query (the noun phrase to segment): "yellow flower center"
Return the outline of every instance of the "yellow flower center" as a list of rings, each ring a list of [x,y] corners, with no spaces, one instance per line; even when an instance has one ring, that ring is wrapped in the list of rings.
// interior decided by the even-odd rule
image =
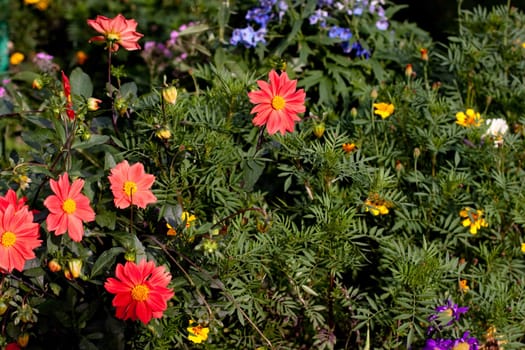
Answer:
[[[14,245],[16,241],[16,236],[13,232],[9,231],[7,231],[2,235],[1,240],[2,247],[3,246],[8,248]]]
[[[120,39],[120,34],[116,33],[107,33],[107,37],[106,37],[108,41],[119,41]]]
[[[73,199],[67,198],[69,199],[65,200],[62,206],[62,208],[66,214],[71,214],[75,212],[76,210],[76,203]]]
[[[453,350],[468,350],[470,349],[470,345],[469,344],[465,342],[462,342],[453,347]]]
[[[131,292],[131,296],[133,300],[142,302],[148,299],[150,290],[146,285],[140,284],[132,288]]]
[[[279,111],[280,110],[284,109],[286,102],[284,98],[278,95],[277,95],[272,98],[271,104],[274,109]]]
[[[131,197],[137,190],[137,185],[135,182],[131,181],[127,181],[124,183],[124,187],[123,189],[126,194]]]

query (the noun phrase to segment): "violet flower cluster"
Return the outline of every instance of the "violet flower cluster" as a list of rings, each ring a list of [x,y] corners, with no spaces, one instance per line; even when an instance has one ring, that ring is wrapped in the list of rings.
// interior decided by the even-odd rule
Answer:
[[[186,24],[182,24],[177,30],[172,30],[170,33],[170,38],[164,43],[152,41],[147,41],[144,45],[144,49],[141,55],[146,59],[164,58],[169,59],[174,58],[175,62],[184,61],[188,56],[187,52],[181,50],[181,46],[178,40],[180,33],[189,28],[190,27],[195,25],[195,23],[191,22]]]
[[[426,333],[433,336],[437,331],[441,332],[447,327],[451,326],[460,319],[461,315],[468,311],[468,307],[461,307],[454,303],[449,298],[445,305],[439,306],[435,309],[435,313],[428,318],[431,324]],[[478,350],[478,341],[475,337],[471,337],[469,331],[465,331],[461,338],[454,339],[448,338],[431,338],[427,339],[423,350],[454,350],[459,349]]]
[[[340,41],[344,53],[348,54],[352,53],[357,57],[368,59],[370,56],[370,52],[362,46],[359,41],[351,42],[352,34],[349,28],[344,28],[337,26],[329,26],[329,22],[331,18],[330,14],[335,15],[342,13],[345,15],[356,16],[361,16],[366,10],[371,14],[377,16],[376,27],[383,31],[388,29],[389,25],[388,19],[383,8],[384,0],[345,0],[341,1],[325,0],[318,0],[316,9],[313,14],[308,18],[311,25],[318,25],[322,28],[328,30],[328,37]]]
[[[250,24],[244,28],[237,28],[233,30],[230,40],[230,44],[235,46],[239,45],[243,45],[247,48],[251,48],[256,47],[258,43],[266,43],[265,35],[267,34],[267,27],[269,22],[275,18],[274,7],[276,5],[278,9],[278,13],[277,15],[280,22],[284,14],[288,8],[286,1],[282,0],[260,0],[259,2],[260,6],[253,8],[247,12],[245,18]],[[252,24],[252,23],[259,27],[256,31]]]

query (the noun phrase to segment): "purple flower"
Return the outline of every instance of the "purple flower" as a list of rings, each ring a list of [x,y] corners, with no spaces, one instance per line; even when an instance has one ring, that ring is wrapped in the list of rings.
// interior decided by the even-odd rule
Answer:
[[[423,349],[421,350],[449,350],[451,349],[451,345],[453,341],[449,339],[427,339],[426,343]]]
[[[4,98],[7,94],[7,92],[5,88],[4,87],[0,87],[0,98]]]
[[[249,26],[243,29],[238,28],[233,31],[230,40],[230,44],[236,46],[240,44],[244,45],[247,48],[255,47],[259,42],[265,43],[266,28],[261,28],[255,32],[253,27]]]
[[[469,331],[466,331],[460,339],[455,339],[451,345],[452,350],[453,349],[457,349],[460,344],[466,344],[469,346],[468,350],[478,350],[478,340],[474,337],[470,337],[469,335]],[[461,347],[462,350],[465,347]]]
[[[314,14],[309,17],[309,21],[310,25],[315,25],[313,24],[320,23],[321,28],[326,26],[326,20],[328,17],[328,12],[324,10],[318,9],[314,12]]]
[[[53,56],[48,54],[44,52],[40,52],[35,55],[35,59],[41,60],[43,61],[47,61],[49,62],[53,60]]]
[[[450,326],[455,321],[459,321],[460,316],[468,311],[470,309],[467,307],[459,307],[458,304],[453,304],[452,300],[448,299],[446,305],[439,306],[435,309],[435,313],[427,319],[434,324],[437,324],[439,329],[442,325],[446,326]],[[432,325],[427,329],[427,334],[429,334],[436,330]]]
[[[376,25],[377,29],[381,30],[383,31],[388,29],[389,25],[389,23],[387,19],[385,18],[379,19],[381,20],[376,21]]]
[[[343,40],[343,41],[348,40],[352,37],[352,34],[350,30],[351,29],[334,26],[329,30],[328,34],[329,38],[335,38]]]
[[[352,45],[351,50],[349,51],[354,51],[356,57],[368,59],[370,58],[370,52],[364,48],[363,47],[359,42],[354,42]]]

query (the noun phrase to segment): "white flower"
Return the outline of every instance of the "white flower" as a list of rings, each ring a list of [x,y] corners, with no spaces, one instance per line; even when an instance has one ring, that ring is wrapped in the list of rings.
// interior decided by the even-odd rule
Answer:
[[[494,140],[494,147],[498,147],[502,146],[503,142],[503,138],[504,134],[508,131],[509,126],[505,120],[500,118],[494,119],[486,119],[486,123],[488,127],[487,131],[483,134],[483,138],[490,135]]]

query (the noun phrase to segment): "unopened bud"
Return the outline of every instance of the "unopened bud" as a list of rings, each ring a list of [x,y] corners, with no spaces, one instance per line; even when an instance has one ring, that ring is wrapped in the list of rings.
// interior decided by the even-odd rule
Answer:
[[[17,344],[21,347],[23,348],[27,346],[29,341],[29,334],[26,332],[22,332],[17,338]]]
[[[78,259],[72,259],[68,261],[68,268],[70,272],[72,278],[79,278],[82,273],[82,268],[83,264],[82,260]]]
[[[162,96],[166,102],[171,104],[175,104],[177,99],[178,94],[177,89],[173,86],[169,86],[171,87],[167,87],[162,90]]]
[[[415,147],[417,148],[414,148],[413,153],[414,158],[416,158],[416,159],[420,156],[421,152],[419,148]]]
[[[409,78],[412,76],[413,72],[413,68],[412,64],[407,64],[405,68],[405,76]]]
[[[314,124],[313,131],[314,135],[318,138],[321,138],[323,135],[325,131],[325,124],[321,122],[315,125]]]
[[[356,117],[358,113],[356,108],[354,107],[353,106],[350,112],[351,116],[354,118]]]
[[[158,129],[155,133],[156,137],[162,140],[168,140],[171,136],[171,131],[167,128],[163,128],[165,127]]]
[[[99,104],[103,101],[101,100],[96,98],[90,97],[87,101],[88,110],[93,111],[95,111],[99,109],[100,108]]]
[[[62,267],[56,259],[52,259],[52,260],[48,262],[48,267],[50,271],[56,273],[54,272],[59,272],[62,268]]]
[[[43,86],[43,81],[39,78],[37,78],[33,80],[32,84],[32,88],[34,89],[41,90]]]
[[[374,88],[374,90],[373,88],[370,94],[370,96],[373,100],[377,99],[378,95],[378,91]]]
[[[429,59],[428,53],[428,49],[424,48],[421,48],[420,51],[421,59],[424,61],[428,61]]]

